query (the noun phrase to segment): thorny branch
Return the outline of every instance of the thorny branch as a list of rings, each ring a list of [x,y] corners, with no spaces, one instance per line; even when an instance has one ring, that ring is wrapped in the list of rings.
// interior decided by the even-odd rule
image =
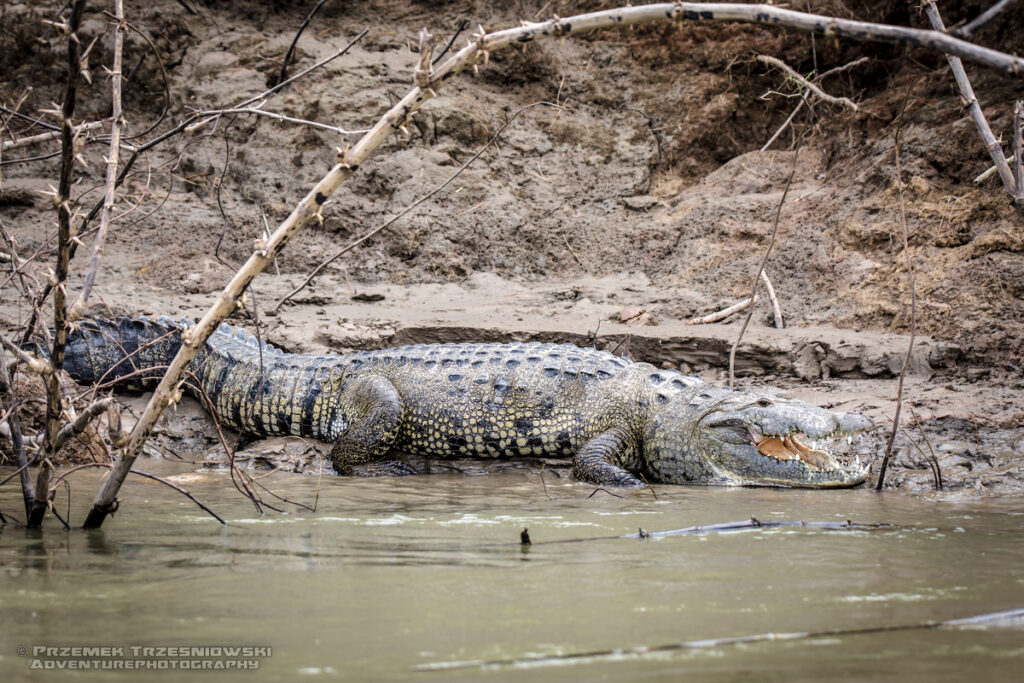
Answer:
[[[71,321],[79,319],[85,311],[94,282],[105,239],[111,222],[111,214],[115,201],[115,186],[117,176],[121,134],[126,124],[122,116],[122,59],[125,25],[123,0],[115,0],[115,22],[114,49],[111,72],[112,100],[111,98],[112,119],[109,150],[108,150],[105,188],[102,207],[100,213],[100,226],[95,240],[90,264],[79,297],[72,306],[68,314]]]
[[[69,327],[66,284],[68,279],[73,220],[70,193],[75,152],[75,135],[72,122],[76,101],[76,90],[81,69],[79,37],[78,33],[86,0],[75,0],[67,23],[68,49],[68,74],[61,113],[62,158],[58,191],[55,199],[58,215],[58,246],[57,261],[53,280],[54,333],[50,361],[53,372],[45,376],[47,404],[43,457],[37,476],[33,506],[26,526],[37,527],[41,525],[49,503],[49,483],[52,472],[52,465],[49,458],[56,455],[62,409],[62,397],[60,377]]]

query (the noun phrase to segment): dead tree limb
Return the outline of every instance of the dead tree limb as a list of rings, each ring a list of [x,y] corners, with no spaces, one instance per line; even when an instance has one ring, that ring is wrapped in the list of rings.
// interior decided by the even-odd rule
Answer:
[[[746,298],[737,303],[716,312],[711,313],[704,316],[692,318],[686,321],[685,325],[711,324],[725,319],[738,312],[746,309],[758,300],[756,293],[753,297]]]
[[[784,324],[780,305],[774,288],[771,281],[768,276],[766,270],[761,270],[761,279],[764,285],[772,307],[774,324],[777,329],[784,329]]]
[[[682,3],[664,3],[594,12],[507,29],[488,34],[481,28],[467,45],[444,61],[395,105],[352,147],[339,153],[336,165],[313,187],[268,239],[259,241],[257,247],[197,324],[183,332],[181,347],[131,433],[126,446],[96,496],[84,526],[97,529],[115,505],[116,494],[164,408],[180,399],[183,374],[208,337],[238,305],[242,296],[258,273],[274,261],[290,240],[312,219],[322,220],[322,211],[332,193],[359,168],[375,149],[397,131],[404,131],[410,116],[435,95],[442,86],[462,71],[487,61],[490,52],[547,37],[562,37],[599,29],[665,20],[720,20],[770,24],[839,37],[906,44],[957,55],[1013,74],[1024,73],[1024,59],[972,44],[938,32],[890,26],[813,15],[765,5]]]
[[[964,39],[968,39],[979,29],[1009,9],[1016,5],[1017,0],[1001,0],[995,4],[966,25],[951,32],[955,36]]]
[[[115,0],[115,19],[114,50],[110,75],[112,92],[112,121],[109,148],[106,160],[107,167],[103,205],[100,212],[100,223],[99,230],[95,238],[91,260],[80,294],[69,310],[68,317],[72,322],[80,318],[86,309],[97,271],[105,240],[111,220],[111,214],[114,206],[121,134],[127,123],[122,116],[122,59],[125,25],[123,0]]]
[[[3,151],[20,148],[59,138],[61,135],[61,131],[57,130],[17,139],[4,141],[2,144]],[[75,133],[92,131],[103,126],[103,121],[93,121],[80,124],[74,127]]]
[[[70,193],[75,152],[72,116],[75,109],[77,87],[81,69],[79,31],[86,0],[75,0],[67,22],[68,42],[67,55],[68,59],[67,78],[61,114],[62,157],[58,192],[56,198],[58,217],[58,234],[57,259],[53,282],[54,334],[50,362],[53,372],[45,376],[47,402],[44,455],[38,472],[32,511],[27,523],[30,528],[40,526],[49,504],[50,479],[52,472],[50,457],[56,454],[62,412],[62,395],[60,378],[69,328],[66,291],[72,238],[72,210]]]
[[[1018,192],[1014,176],[1005,158],[1001,143],[995,138],[981,109],[960,58],[948,53],[946,57],[961,95],[963,102],[976,126],[988,152],[1000,176],[1004,187],[1011,197],[1016,208],[1024,216],[1024,190]],[[934,0],[927,0],[925,7],[930,23],[938,31],[946,31],[945,27]]]

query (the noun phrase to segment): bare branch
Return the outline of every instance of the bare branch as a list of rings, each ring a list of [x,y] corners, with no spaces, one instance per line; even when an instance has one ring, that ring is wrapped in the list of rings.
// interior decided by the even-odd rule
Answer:
[[[62,397],[60,377],[69,327],[66,286],[70,256],[72,212],[70,196],[74,158],[74,132],[72,122],[76,100],[76,92],[81,66],[78,32],[86,0],[75,0],[68,19],[68,65],[67,80],[61,114],[62,159],[57,199],[58,232],[57,261],[53,281],[54,333],[50,364],[54,371],[45,377],[47,402],[44,456],[39,469],[35,489],[36,493],[31,514],[27,522],[28,527],[40,527],[49,505],[50,479],[53,468],[49,458],[56,453],[62,409]]]
[[[754,297],[749,297],[741,301],[722,310],[688,320],[685,324],[688,325],[709,324],[723,320],[734,314],[747,308],[757,301],[758,297],[755,293]]]
[[[115,0],[115,22],[114,49],[111,72],[112,102],[112,126],[107,161],[106,180],[103,204],[100,214],[100,226],[95,240],[90,264],[79,296],[70,309],[68,315],[71,322],[81,318],[87,306],[89,296],[92,289],[110,222],[115,199],[115,190],[117,175],[121,133],[126,123],[122,117],[122,59],[125,25],[123,0]]]
[[[205,117],[233,114],[249,114],[263,116],[287,122],[325,130],[342,135],[365,134],[369,129],[360,129],[350,130],[331,125],[285,115],[260,109],[256,107],[243,107],[239,108],[229,108],[218,110],[199,111],[197,115]]]
[[[5,348],[13,353],[21,362],[26,364],[29,370],[37,374],[45,376],[53,372],[51,365],[47,362],[41,359],[31,356],[15,344],[0,332],[0,342]]]
[[[61,134],[60,130],[56,130],[13,140],[4,141],[2,144],[2,151],[20,148],[59,138]],[[103,126],[103,121],[93,121],[80,124],[74,127],[74,132],[78,133],[91,131]]]
[[[858,106],[851,100],[845,97],[836,97],[824,92],[821,88],[801,75],[784,62],[774,57],[766,55],[758,55],[757,60],[767,65],[773,66],[784,72],[788,76],[813,93],[820,99],[829,103],[845,107],[853,111],[859,111]]]
[[[899,199],[899,213],[902,236],[902,245],[906,260],[907,274],[911,297],[911,313],[910,332],[908,348],[902,363],[898,381],[895,412],[892,419],[893,425],[879,472],[876,491],[882,491],[888,464],[891,456],[901,411],[905,375],[911,359],[916,331],[916,296],[913,266],[909,246],[908,230],[906,220],[905,201],[902,174],[900,148],[900,138],[901,126],[907,103],[905,99],[896,127],[894,147],[895,155],[896,177]]]
[[[774,323],[776,328],[780,329],[784,328],[782,313],[774,288],[767,274],[766,270],[761,269],[761,279],[764,285],[770,300],[772,306]]]
[[[18,412],[18,402],[14,390],[13,382],[8,372],[4,353],[0,349],[0,398],[7,413],[6,423],[9,431],[9,436],[18,469],[27,519],[31,514],[34,498],[34,492],[28,466]]]
[[[959,57],[952,54],[947,54],[947,60],[960,91],[963,102],[978,129],[986,148],[996,167],[1005,188],[1007,192],[1014,196],[1014,178],[1006,161],[1001,145],[995,138],[982,111]],[[939,31],[945,31],[945,27],[937,8],[933,0],[928,0],[925,7],[929,19],[933,27]]]
[[[1017,2],[1017,0],[1001,0],[964,26],[951,32],[954,36],[965,39],[970,38],[977,30],[997,17],[1008,9],[1011,9]]]

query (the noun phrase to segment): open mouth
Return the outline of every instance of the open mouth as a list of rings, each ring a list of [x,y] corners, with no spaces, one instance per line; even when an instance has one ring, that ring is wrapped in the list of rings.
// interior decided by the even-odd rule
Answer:
[[[838,453],[837,445],[845,437],[848,445],[853,446],[854,435],[838,431],[823,438],[811,439],[802,432],[793,432],[782,435],[765,435],[748,426],[751,443],[761,455],[781,461],[799,461],[815,472],[830,471],[841,471],[853,473],[859,473],[867,468],[862,466],[859,453]],[[863,436],[859,434],[855,436],[859,441]]]

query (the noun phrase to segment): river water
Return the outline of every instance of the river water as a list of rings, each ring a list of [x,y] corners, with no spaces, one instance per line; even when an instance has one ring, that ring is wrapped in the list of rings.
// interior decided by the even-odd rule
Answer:
[[[111,647],[105,658],[170,662],[170,654],[131,648],[246,645],[263,648],[247,657],[207,651],[187,654],[187,661],[239,659],[259,673],[206,673],[210,680],[346,678],[356,680],[674,680],[684,676],[701,680],[1022,680],[1024,629],[1019,621],[986,628],[948,628],[702,647],[634,655],[607,655],[431,670],[449,664],[560,655],[767,633],[857,628],[951,619],[1024,606],[1024,497],[976,500],[892,493],[674,487],[607,493],[582,484],[522,471],[480,476],[440,475],[370,480],[276,474],[260,482],[288,498],[316,504],[316,511],[260,514],[231,487],[229,475],[153,460],[139,463],[142,469],[173,477],[230,522],[223,527],[168,487],[134,477],[125,485],[121,510],[97,532],[63,532],[51,517],[43,534],[29,533],[14,523],[0,527],[3,579],[0,589],[0,680],[126,680],[123,671],[38,671],[96,657],[96,653],[45,651],[40,647]],[[748,519],[886,523],[899,526],[873,530],[764,529],[727,533],[549,543]],[[90,470],[74,475],[70,518],[80,524],[99,478]],[[20,494],[12,483],[0,489],[0,510],[20,516]],[[522,528],[528,527],[533,545],[520,546]],[[57,501],[63,516],[67,498],[62,492]]]

